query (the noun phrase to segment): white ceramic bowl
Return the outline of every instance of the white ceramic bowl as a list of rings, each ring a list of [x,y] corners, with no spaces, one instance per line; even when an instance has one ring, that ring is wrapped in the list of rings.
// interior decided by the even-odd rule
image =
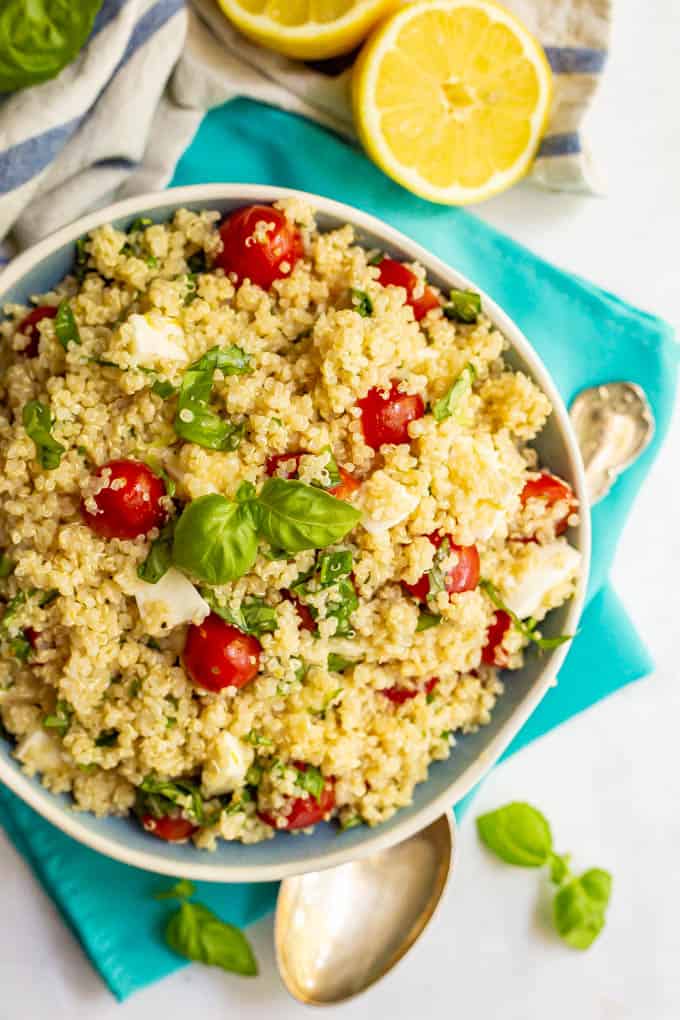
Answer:
[[[73,838],[113,858],[150,871],[208,881],[264,881],[334,866],[392,845],[413,834],[461,799],[496,761],[552,685],[569,648],[566,644],[541,657],[530,651],[523,669],[513,674],[493,712],[491,723],[476,733],[460,737],[448,761],[432,764],[429,779],[416,788],[413,804],[377,828],[358,827],[340,835],[334,826],[320,824],[311,837],[278,833],[274,839],[251,846],[221,842],[214,854],[197,850],[192,844],[178,845],[164,843],[145,833],[133,819],[99,818],[73,811],[68,797],[53,795],[22,773],[6,744],[0,745],[0,779],[36,811]],[[12,261],[0,278],[0,307],[9,301],[26,302],[30,295],[47,291],[69,271],[73,262],[75,240],[99,225],[111,222],[125,229],[136,216],[144,215],[163,223],[179,206],[227,211],[254,202],[269,203],[297,192],[266,186],[209,184],[175,189],[124,201],[77,220]],[[543,463],[570,482],[584,507],[587,503],[581,458],[564,404],[542,362],[522,333],[497,305],[482,293],[484,311],[513,345],[507,360],[531,376],[550,399],[554,410],[537,444]],[[321,230],[351,222],[360,242],[403,259],[419,261],[441,288],[480,288],[406,237],[370,215],[319,196],[303,195],[315,209]],[[589,516],[568,536],[583,555],[583,578],[574,599],[548,616],[546,634],[575,633],[584,599],[590,551]]]

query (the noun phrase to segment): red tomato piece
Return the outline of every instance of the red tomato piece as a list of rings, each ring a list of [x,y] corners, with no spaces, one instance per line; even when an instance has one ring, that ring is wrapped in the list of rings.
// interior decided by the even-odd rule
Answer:
[[[156,819],[152,814],[143,814],[140,819],[143,827],[146,831],[165,841],[176,843],[187,841],[199,828],[187,819],[182,817],[164,816]]]
[[[106,538],[130,539],[146,534],[154,528],[163,526],[168,514],[161,501],[166,494],[165,484],[146,464],[134,460],[120,459],[111,461],[98,469],[96,476],[102,478],[106,472],[106,485],[93,498],[98,511],[93,512],[86,506],[85,501],[81,501],[81,512],[88,526],[100,536]]]
[[[389,688],[380,690],[380,693],[387,697],[393,703],[399,705],[414,698],[420,693],[419,689],[402,688],[397,686],[394,686]],[[426,695],[430,694],[434,689],[439,681],[439,677],[435,677],[429,679],[425,684],[423,689]]]
[[[502,610],[496,610],[494,622],[490,626],[487,632],[487,642],[482,651],[482,661],[487,664],[502,667],[507,666],[507,654],[501,646],[504,636],[513,623],[509,614]]]
[[[37,356],[39,352],[39,344],[40,334],[38,328],[38,323],[44,319],[48,318],[55,319],[58,309],[54,306],[41,306],[32,310],[18,325],[17,331],[29,339],[29,343],[20,353],[26,357],[33,358]]]
[[[362,429],[367,444],[377,451],[384,444],[401,444],[410,442],[408,427],[409,423],[422,417],[425,412],[424,402],[420,394],[406,394],[399,391],[397,381],[392,381],[390,392],[386,395],[377,387],[372,388],[363,399],[357,402],[361,412]]]
[[[39,632],[32,627],[29,626],[25,628],[23,632],[26,639],[30,644],[32,649],[35,650],[37,645],[37,640],[39,636]]]
[[[182,657],[184,665],[192,681],[199,686],[217,693],[230,685],[240,689],[253,680],[259,669],[262,646],[256,638],[229,624],[216,614],[212,613],[200,624],[190,624]]]
[[[327,490],[330,494],[339,499],[348,500],[354,492],[358,490],[361,486],[361,482],[343,468],[339,466],[340,481],[337,485],[332,487]]]
[[[579,503],[574,492],[567,483],[548,472],[543,472],[538,478],[529,480],[525,485],[521,494],[521,500],[524,505],[530,498],[543,500],[549,508],[560,501],[566,501],[568,505],[567,511],[555,524],[555,532],[558,536],[567,530],[569,517],[579,509]]]
[[[289,479],[297,477],[299,470],[300,460],[302,456],[307,455],[310,451],[304,450],[300,451],[273,455],[267,458],[266,465],[266,474],[271,477],[275,475]],[[286,469],[285,475],[280,475],[278,468],[283,463],[289,463],[290,467]]]
[[[285,589],[282,593],[286,599],[294,605],[298,615],[301,628],[315,634],[317,630],[317,625],[309,607],[302,602],[298,597]]]
[[[404,288],[407,295],[406,303],[412,307],[416,321],[420,321],[430,310],[440,306],[439,298],[432,288],[426,285],[421,295],[417,298],[413,298],[413,291],[419,283],[418,276],[402,263],[387,257],[381,260],[377,267],[379,271],[378,281],[384,286],[392,285]]]
[[[454,543],[449,536],[442,536],[436,532],[427,536],[429,540],[436,548],[440,547],[445,537],[449,537],[450,549],[458,555],[458,561],[447,573],[445,582],[447,593],[452,594],[473,590],[478,585],[480,570],[480,563],[479,556],[476,546],[460,546]],[[430,588],[430,579],[426,572],[413,585],[402,581],[402,588],[413,597],[424,602],[427,598]]]
[[[289,831],[306,828],[324,820],[325,816],[335,807],[334,779],[326,776],[324,788],[321,792],[319,800],[312,796],[296,798],[292,800],[290,813],[285,817],[285,825],[277,826],[275,817],[267,812],[258,812],[258,817],[267,824],[275,828],[282,828]],[[305,771],[307,767],[306,763],[294,762],[295,767],[301,771]]]
[[[300,234],[281,211],[267,205],[252,205],[237,210],[227,217],[220,228],[223,249],[215,261],[228,274],[233,274],[239,284],[247,277],[255,284],[267,290],[275,280],[290,275],[295,264],[303,256],[303,246]]]

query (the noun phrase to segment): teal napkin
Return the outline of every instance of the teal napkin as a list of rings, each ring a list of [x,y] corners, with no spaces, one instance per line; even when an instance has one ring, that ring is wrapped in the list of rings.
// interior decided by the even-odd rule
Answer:
[[[542,356],[567,402],[584,386],[624,378],[639,382],[651,402],[657,422],[656,437],[647,452],[593,511],[593,563],[588,606],[556,688],[552,689],[509,748],[508,755],[616,689],[648,673],[653,665],[624,609],[606,580],[620,532],[633,500],[663,440],[673,405],[679,353],[668,325],[584,281],[551,266],[464,211],[431,205],[400,189],[347,143],[301,118],[246,100],[236,100],[208,114],[177,168],[173,185],[218,181],[269,183],[321,193],[367,210],[402,230],[477,282],[515,319]],[[6,791],[0,790],[1,821],[10,839],[30,864],[105,981],[119,1000],[185,964],[163,946],[161,927],[169,906],[153,900],[152,893],[170,882],[110,860],[73,842]],[[198,896],[223,918],[242,927],[273,909],[277,885],[202,885]],[[456,808],[461,813],[470,798]],[[113,910],[110,890],[116,890]]]

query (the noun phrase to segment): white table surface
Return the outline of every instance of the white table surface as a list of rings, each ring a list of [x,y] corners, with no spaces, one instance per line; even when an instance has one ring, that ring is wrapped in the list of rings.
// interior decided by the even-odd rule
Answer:
[[[618,552],[614,580],[656,659],[657,673],[584,713],[502,765],[487,780],[476,803],[479,811],[524,798],[543,807],[551,820],[559,848],[573,850],[575,867],[603,866],[614,872],[614,894],[606,931],[590,952],[581,954],[564,947],[537,921],[538,875],[498,864],[479,848],[470,820],[461,827],[457,873],[438,917],[412,952],[386,982],[336,1012],[349,1020],[367,1020],[376,1016],[410,1020],[447,1014],[477,1020],[676,1020],[680,1015],[680,938],[676,919],[680,902],[680,769],[673,763],[680,713],[677,639],[680,602],[671,568],[680,565],[680,430],[677,424],[634,509]],[[476,210],[480,215],[547,257],[680,324],[680,264],[677,241],[680,224],[680,59],[680,5],[674,0],[618,0],[610,65],[591,120],[595,153],[609,174],[609,192],[605,200],[550,194],[522,186]],[[289,999],[276,976],[270,920],[249,930],[262,970],[258,980],[240,979],[194,965],[117,1006],[23,863],[2,838],[0,845],[4,913],[0,957],[0,1020],[129,1020],[237,1017],[241,1020],[299,1020],[312,1012]]]

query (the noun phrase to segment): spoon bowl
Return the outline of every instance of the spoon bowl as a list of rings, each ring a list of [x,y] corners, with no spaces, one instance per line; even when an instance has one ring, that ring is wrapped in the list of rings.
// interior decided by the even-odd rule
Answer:
[[[331,1005],[343,1002],[365,990],[387,974],[413,945],[433,916],[447,885],[455,847],[455,824],[453,812],[449,811],[427,827],[394,847],[332,869],[304,874],[282,881],[278,897],[275,924],[275,942],[279,972],[288,991],[301,1002],[310,1005]]]

